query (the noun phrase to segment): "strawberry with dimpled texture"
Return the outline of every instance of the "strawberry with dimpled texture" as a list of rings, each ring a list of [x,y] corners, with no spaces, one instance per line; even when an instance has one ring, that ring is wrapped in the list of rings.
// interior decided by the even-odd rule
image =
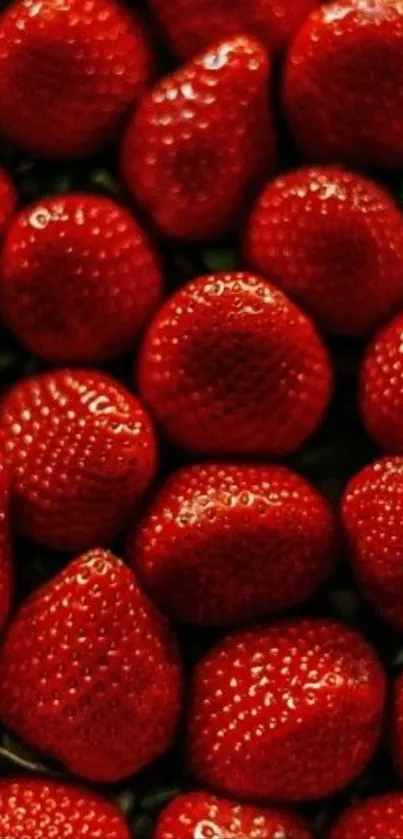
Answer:
[[[154,477],[157,466],[156,441],[151,421],[139,401],[119,384],[105,374],[93,371],[71,369],[41,374],[19,381],[4,397],[0,409],[0,430],[2,447],[11,470],[13,503],[16,525],[20,533],[48,546],[61,550],[80,550],[98,543],[107,544],[113,540]]]
[[[143,98],[124,137],[121,154],[121,169],[123,178],[132,194],[165,236],[186,240],[202,240],[214,238],[226,232],[237,223],[249,196],[273,168],[275,160],[275,142],[269,98],[270,61],[265,50],[258,41],[242,36],[215,45],[172,74],[162,79],[152,91]]]
[[[388,192],[366,178],[336,166],[303,168],[281,176],[266,186],[251,212],[245,233],[244,250],[247,264],[277,285],[315,319],[325,331],[346,335],[362,335],[373,332],[403,301],[403,216]]]
[[[319,426],[329,403],[332,387],[332,372],[327,352],[312,322],[276,288],[257,276],[247,273],[228,273],[201,277],[184,286],[165,302],[149,326],[139,358],[139,383],[142,396],[167,436],[178,445],[195,453],[217,455],[283,455],[297,449]]]
[[[360,376],[360,407],[362,419],[368,433],[384,451],[392,453],[403,453],[403,357],[402,353],[403,341],[403,314],[399,314],[376,334],[368,346],[362,362]]]
[[[95,152],[109,142],[127,111],[143,94],[151,72],[153,61],[143,26],[137,16],[117,0],[44,0],[39,5],[33,0],[13,0],[0,17],[0,130],[12,142],[39,156],[57,157],[80,156]]]
[[[0,236],[3,236],[5,230],[16,208],[17,202],[17,194],[13,183],[8,173],[0,166]]]
[[[385,698],[385,677],[375,652],[360,634],[329,620],[293,620],[229,635],[202,660],[195,671],[188,728],[188,753],[190,767],[198,781],[240,798],[291,802],[315,800],[339,791],[356,777],[372,757],[380,736]]]
[[[78,786],[50,779],[30,776],[6,777],[0,781],[0,833],[8,839],[17,839],[34,836],[38,839],[64,839],[69,836],[80,839],[130,839],[129,828],[120,812],[113,804],[94,793]]]
[[[281,466],[210,463],[186,467],[171,476],[159,492],[132,534],[128,556],[149,594],[168,615],[177,620],[215,626],[241,622],[284,609],[309,597],[331,571],[335,552],[335,523],[333,514],[325,498],[301,476]]]
[[[284,87],[284,104],[297,141],[307,158],[316,161],[341,162],[359,166],[368,166],[389,169],[401,169],[403,161],[403,5],[396,0],[338,0],[319,5],[303,23],[289,51],[285,72]]]
[[[311,835],[304,823],[297,815],[277,809],[263,809],[216,796],[208,792],[199,791],[176,796],[161,813],[156,828],[154,839],[212,839],[216,837],[220,839],[312,839]]]
[[[0,715],[5,725],[32,747],[60,761],[74,774],[96,782],[114,782],[137,772],[165,751],[172,742],[181,706],[182,674],[175,641],[166,623],[140,588],[134,575],[121,561],[103,549],[95,549],[71,562],[64,570],[33,593],[21,606],[8,630],[0,654]]]
[[[139,333],[155,309],[162,295],[162,276],[158,258],[153,245],[138,223],[125,209],[109,199],[100,196],[71,194],[45,199],[23,210],[12,222],[7,234],[1,259],[0,288],[0,305],[4,319],[27,349],[51,362],[95,362],[104,361],[130,349]]]
[[[397,791],[377,797],[370,798],[351,807],[344,812],[341,817],[331,830],[328,839],[379,839],[400,839],[403,835],[403,795]]]
[[[11,534],[10,529],[10,476],[2,455],[0,455],[0,629],[2,629],[8,617],[14,588],[14,578],[12,562]]]

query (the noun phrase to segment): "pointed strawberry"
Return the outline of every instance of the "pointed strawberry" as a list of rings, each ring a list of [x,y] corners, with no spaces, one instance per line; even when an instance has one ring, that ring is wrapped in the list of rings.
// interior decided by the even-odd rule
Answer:
[[[339,820],[333,827],[329,835],[329,839],[374,839],[378,837],[382,839],[400,839],[403,835],[403,795],[398,792],[384,795],[378,797],[370,798],[351,807],[344,812]]]
[[[168,748],[173,737],[181,704],[181,671],[175,643],[167,626],[153,605],[141,591],[133,574],[122,562],[108,552],[97,548],[74,560],[60,574],[40,588],[23,603],[9,629],[0,653],[0,716],[4,723],[32,747],[60,761],[74,774],[93,781],[115,781],[137,772]]]
[[[131,123],[124,138],[121,157],[122,174],[131,192],[165,235],[186,240],[206,239],[221,235],[235,224],[244,208],[246,199],[274,164],[274,140],[271,113],[268,106],[270,65],[266,52],[260,43],[246,37],[238,37],[217,44],[171,75],[160,81],[151,93],[144,98]]]
[[[403,373],[402,358],[403,336],[403,314],[399,314],[391,322],[378,332],[370,343],[363,360],[360,379],[360,402],[362,419],[369,434],[384,451],[392,453],[403,453]]]
[[[10,608],[14,585],[13,586],[13,579],[11,542],[10,523],[10,476],[5,464],[4,458],[0,454],[0,630],[2,629],[8,616]]]

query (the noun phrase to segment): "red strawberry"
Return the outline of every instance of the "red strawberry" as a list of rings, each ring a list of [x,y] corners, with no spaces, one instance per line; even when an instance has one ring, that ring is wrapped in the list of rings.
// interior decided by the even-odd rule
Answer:
[[[282,455],[299,447],[320,423],[329,401],[332,375],[326,351],[311,321],[278,290],[259,277],[248,273],[231,273],[201,277],[183,287],[166,302],[151,324],[140,356],[139,381],[144,398],[170,438],[176,443],[194,452],[210,454],[257,455]]]
[[[13,184],[7,172],[0,167],[0,235],[2,235],[12,215],[16,208],[17,200],[17,195]]]
[[[309,16],[299,31],[289,54],[285,74],[284,95],[286,108],[298,142],[306,155],[315,160],[340,161],[360,165],[371,165],[394,169],[403,166],[403,6],[395,0],[336,0],[320,6]]]
[[[280,177],[266,187],[253,209],[246,232],[245,251],[248,264],[280,287],[306,310],[328,331],[350,335],[359,335],[372,332],[403,298],[403,217],[388,193],[367,179],[337,167],[318,167],[301,169]]]
[[[403,795],[399,793],[393,793],[369,799],[346,810],[340,819],[331,831],[329,839],[401,839],[403,835]]]
[[[210,45],[213,32],[215,38],[228,38],[243,32],[257,37],[272,51],[283,50],[306,16],[316,6],[317,0],[281,0],[275,3],[271,0],[197,0],[151,0],[151,4],[159,18],[174,52],[180,57],[187,58]]]
[[[361,373],[360,398],[362,418],[368,432],[374,439],[380,447],[389,452],[403,453],[403,361],[402,357],[403,345],[403,314],[400,314],[378,333],[369,345],[362,364]]]
[[[138,400],[108,376],[94,371],[60,370],[22,380],[4,398],[0,413],[0,428],[4,447],[11,466],[16,525],[22,533],[46,545],[63,550],[77,550],[98,543],[109,543],[121,528],[127,516],[152,479],[156,468],[156,442],[150,419]]]
[[[360,635],[336,623],[323,620],[297,620],[229,635],[201,661],[195,672],[188,736],[190,766],[199,781],[240,797],[286,801],[308,801],[332,794],[346,785],[361,771],[371,757],[379,738],[384,704],[385,678],[375,653]]]
[[[181,672],[175,644],[166,624],[141,590],[132,572],[118,559],[104,550],[96,549],[72,561],[61,573],[29,597],[22,605],[7,633],[0,655],[0,715],[4,723],[31,746],[61,761],[72,773],[94,781],[115,781],[138,771],[164,751],[171,743],[180,708],[181,696]]]
[[[3,314],[8,324],[28,349],[52,362],[68,362],[102,361],[129,349],[142,327],[157,305],[162,292],[162,277],[158,259],[148,238],[136,221],[126,210],[108,199],[90,195],[69,195],[63,197],[46,199],[35,205],[24,209],[11,225],[5,242],[0,273],[0,301]]]
[[[0,834],[8,839],[19,839],[31,837],[38,839],[64,839],[68,837],[81,839],[130,839],[129,829],[123,818],[114,805],[83,788],[47,779],[21,776],[17,778],[8,778],[0,780]]]
[[[0,130],[12,141],[35,154],[54,157],[83,155],[94,151],[108,141],[130,105],[141,97],[151,70],[150,51],[141,22],[117,0],[44,0],[39,4],[34,0],[14,0],[0,17]]]
[[[403,674],[402,672],[396,681],[395,685],[393,702],[391,736],[392,750],[395,766],[399,774],[401,779],[403,779]]]
[[[176,796],[160,815],[154,839],[310,839],[310,834],[302,821],[298,816],[276,809],[261,809],[221,798],[206,792],[195,792]]]
[[[0,456],[0,629],[2,628],[8,616],[13,590],[13,580],[11,550],[10,517],[10,484],[9,475],[2,456]]]
[[[164,234],[176,238],[195,240],[218,236],[234,225],[244,208],[245,199],[273,166],[275,146],[271,113],[268,107],[268,89],[270,65],[266,51],[259,43],[246,37],[239,37],[220,43],[161,81],[148,96],[144,98],[129,127],[123,143],[121,162],[123,176],[134,197],[141,203]]]
[[[209,625],[223,625],[258,617],[265,613],[278,611],[305,599],[317,588],[332,567],[334,543],[334,519],[327,502],[305,479],[281,466],[209,464],[184,468],[172,476],[160,492],[132,536],[129,555],[150,595],[175,619]]]

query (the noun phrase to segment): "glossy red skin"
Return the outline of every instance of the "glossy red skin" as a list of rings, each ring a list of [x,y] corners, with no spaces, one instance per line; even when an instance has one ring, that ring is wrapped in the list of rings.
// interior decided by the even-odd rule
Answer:
[[[2,236],[10,219],[16,208],[17,202],[17,196],[15,188],[11,179],[7,172],[0,167],[0,235]]]
[[[142,95],[151,72],[152,60],[149,46],[140,20],[117,0],[67,0],[61,3],[56,0],[45,0],[38,6],[34,0],[13,0],[0,19],[0,130],[14,143],[37,155],[48,157],[78,156],[94,152],[110,140],[125,113]]]
[[[362,420],[369,434],[384,451],[392,453],[403,453],[403,362],[401,348],[403,344],[403,314],[399,314],[387,325],[378,332],[370,343],[364,356],[361,368],[360,379],[360,405]]]
[[[80,550],[96,544],[109,544],[120,530],[153,478],[157,468],[156,440],[150,419],[137,399],[107,375],[95,371],[77,370],[59,370],[20,380],[4,398],[0,408],[1,443],[11,470],[15,523],[19,532],[45,545],[62,550]]]
[[[207,792],[195,792],[176,796],[162,812],[157,823],[154,839],[214,839],[271,839],[313,839],[302,820],[296,815],[277,809],[262,809],[216,796]]]
[[[114,805],[92,792],[80,787],[48,779],[20,776],[0,780],[0,834],[10,839],[35,836],[35,839],[64,839],[69,836],[79,839],[124,839],[130,839],[129,829],[122,816]]]
[[[159,260],[153,245],[138,223],[125,209],[109,199],[97,196],[73,194],[44,200],[23,210],[12,222],[7,235],[1,261],[0,284],[0,304],[3,316],[9,326],[28,350],[54,363],[104,361],[129,350],[161,299],[163,283]]]
[[[328,503],[304,478],[281,466],[212,463],[185,467],[170,477],[157,495],[131,536],[128,556],[150,595],[173,618],[181,621],[217,626],[239,622],[282,610],[309,597],[328,574],[333,566],[335,539],[334,517]]]
[[[8,616],[12,599],[14,586],[14,578],[12,562],[11,534],[10,529],[10,476],[2,455],[0,457],[0,630],[3,628]]]
[[[403,795],[399,793],[391,793],[382,796],[371,798],[346,810],[340,819],[330,832],[329,839],[379,839],[401,839],[403,832]]]
[[[113,782],[134,774],[165,751],[172,742],[180,709],[182,687],[181,670],[175,642],[166,623],[141,590],[133,574],[121,561],[103,549],[95,549],[71,562],[60,574],[36,591],[21,606],[7,633],[0,655],[0,715],[5,725],[32,747],[60,761],[74,774],[95,782]]]
[[[281,0],[275,3],[271,0],[224,0],[151,0],[151,5],[160,21],[171,48],[179,58],[188,58],[210,45],[212,32],[216,38],[227,38],[235,36],[242,32],[259,38],[272,53],[282,51],[308,14],[317,5],[317,0]]]
[[[271,66],[267,53],[260,43],[247,37],[237,37],[217,44],[172,74],[162,79],[142,101],[124,137],[121,153],[121,167],[122,175],[134,197],[143,207],[163,234],[172,238],[187,240],[205,240],[221,235],[237,223],[248,198],[273,168],[275,161],[275,142],[268,90]]]
[[[401,779],[403,779],[403,674],[400,674],[395,683],[394,690],[392,715],[391,734],[391,740],[392,754],[394,761],[395,767]]]
[[[277,285],[315,319],[324,330],[343,335],[370,335],[403,301],[403,216],[388,193],[369,180],[339,167],[305,167],[281,176],[267,185],[252,210],[245,233],[244,250],[247,264]]]
[[[222,455],[282,455],[298,448],[320,424],[328,404],[332,387],[332,372],[326,350],[312,322],[278,290],[259,277],[248,273],[229,273],[201,277],[181,288],[160,309],[147,332],[139,360],[139,385],[143,397],[168,437],[182,447],[199,454]]]
[[[306,157],[317,161],[342,162],[360,166],[374,166],[387,169],[400,169],[403,162],[403,11],[398,0],[380,0],[376,3],[359,0],[337,0],[323,5],[312,12],[300,29],[288,55],[284,84],[284,103],[296,138]]]
[[[240,798],[286,802],[309,801],[328,796],[341,789],[357,776],[371,758],[380,736],[385,692],[385,677],[375,653],[362,637],[348,628],[327,620],[294,620],[229,635],[201,661],[195,671],[188,729],[188,753],[190,767],[198,781]]]

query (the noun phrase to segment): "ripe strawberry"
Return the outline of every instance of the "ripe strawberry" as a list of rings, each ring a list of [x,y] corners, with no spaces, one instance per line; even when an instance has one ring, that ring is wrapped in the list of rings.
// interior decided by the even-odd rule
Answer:
[[[239,797],[285,801],[310,801],[331,794],[344,787],[359,773],[372,756],[380,734],[385,692],[385,678],[375,653],[360,635],[336,623],[323,620],[297,620],[229,635],[201,661],[195,672],[188,736],[190,766],[198,780]]]
[[[158,259],[148,238],[136,221],[126,210],[108,199],[90,195],[69,195],[56,198],[49,198],[23,210],[10,226],[3,251],[0,276],[0,302],[4,319],[28,349],[52,362],[72,362],[103,361],[130,349],[137,335],[158,304],[162,291],[162,277]]]
[[[17,778],[8,778],[0,780],[0,834],[8,839],[19,839],[31,837],[38,839],[63,839],[69,836],[80,839],[130,839],[129,829],[123,818],[115,806],[83,788],[47,779],[22,776]]]
[[[285,73],[284,94],[285,104],[297,141],[307,156],[316,160],[339,161],[356,164],[400,169],[403,162],[403,6],[395,0],[381,0],[365,2],[361,0],[335,0],[319,6],[310,15],[299,31],[289,54]]]
[[[208,792],[194,792],[176,796],[164,810],[159,819],[154,839],[225,839],[310,839],[310,834],[299,816],[276,809],[261,809],[218,797]]]
[[[10,177],[6,171],[0,167],[0,235],[3,235],[5,228],[16,208],[17,201],[17,197],[15,189]]]
[[[0,412],[0,428],[3,446],[11,466],[15,520],[20,532],[46,545],[63,550],[77,550],[98,543],[109,543],[121,528],[126,518],[152,479],[156,468],[156,442],[150,419],[138,400],[108,376],[94,371],[74,370],[60,370],[19,381],[3,400]]]
[[[403,835],[403,795],[399,793],[392,793],[372,798],[348,808],[331,831],[329,839],[379,839],[400,839]]]
[[[132,535],[129,556],[149,593],[167,613],[179,620],[218,626],[250,619],[286,608],[307,598],[325,578],[332,566],[335,532],[333,515],[325,499],[302,477],[281,466],[214,464],[188,466],[170,477]]]
[[[403,779],[403,673],[401,673],[395,683],[392,714],[392,725],[391,736],[392,750],[395,766],[401,778]]]
[[[0,630],[3,627],[9,612],[13,590],[13,579],[11,549],[10,518],[10,485],[9,474],[4,462],[4,458],[0,455]]]
[[[245,237],[245,253],[248,264],[276,284],[314,317],[325,330],[346,335],[360,335],[372,332],[403,298],[403,216],[387,192],[365,178],[337,167],[302,168],[282,176],[267,185],[252,211]]]
[[[140,21],[117,0],[44,0],[38,5],[35,0],[13,0],[0,19],[0,130],[13,142],[35,154],[52,157],[77,156],[93,152],[108,141],[131,104],[139,99],[143,92],[151,70],[150,50]]]
[[[208,239],[222,234],[235,224],[244,208],[245,200],[274,164],[275,146],[271,112],[268,106],[268,85],[270,65],[266,52],[260,43],[246,37],[239,37],[221,42],[158,83],[152,92],[144,98],[129,127],[123,142],[121,161],[122,174],[130,190],[165,235],[186,240]]]
[[[363,420],[368,432],[382,449],[389,452],[403,453],[403,364],[402,359],[403,337],[403,314],[399,314],[387,326],[380,330],[369,345],[362,364],[361,373],[360,394],[361,412]]]
[[[168,436],[176,443],[194,452],[209,454],[256,455],[282,455],[299,447],[320,423],[329,401],[332,375],[326,351],[311,321],[278,290],[259,277],[248,273],[229,273],[199,278],[180,289],[163,306],[153,321],[146,336],[139,362],[139,382],[143,396]]]
[[[181,58],[188,58],[210,45],[213,32],[215,38],[230,38],[242,32],[258,37],[271,51],[280,51],[284,49],[307,15],[316,6],[317,0],[281,0],[275,3],[270,0],[231,0],[151,0],[151,4],[160,20],[169,42],[177,55]]]
[[[4,723],[31,746],[61,761],[74,774],[98,782],[115,781],[137,772],[164,751],[171,743],[180,708],[181,696],[181,673],[176,647],[167,625],[139,587],[134,575],[120,560],[102,549],[96,549],[72,561],[63,571],[31,595],[22,605],[7,633],[0,655],[0,715]]]

